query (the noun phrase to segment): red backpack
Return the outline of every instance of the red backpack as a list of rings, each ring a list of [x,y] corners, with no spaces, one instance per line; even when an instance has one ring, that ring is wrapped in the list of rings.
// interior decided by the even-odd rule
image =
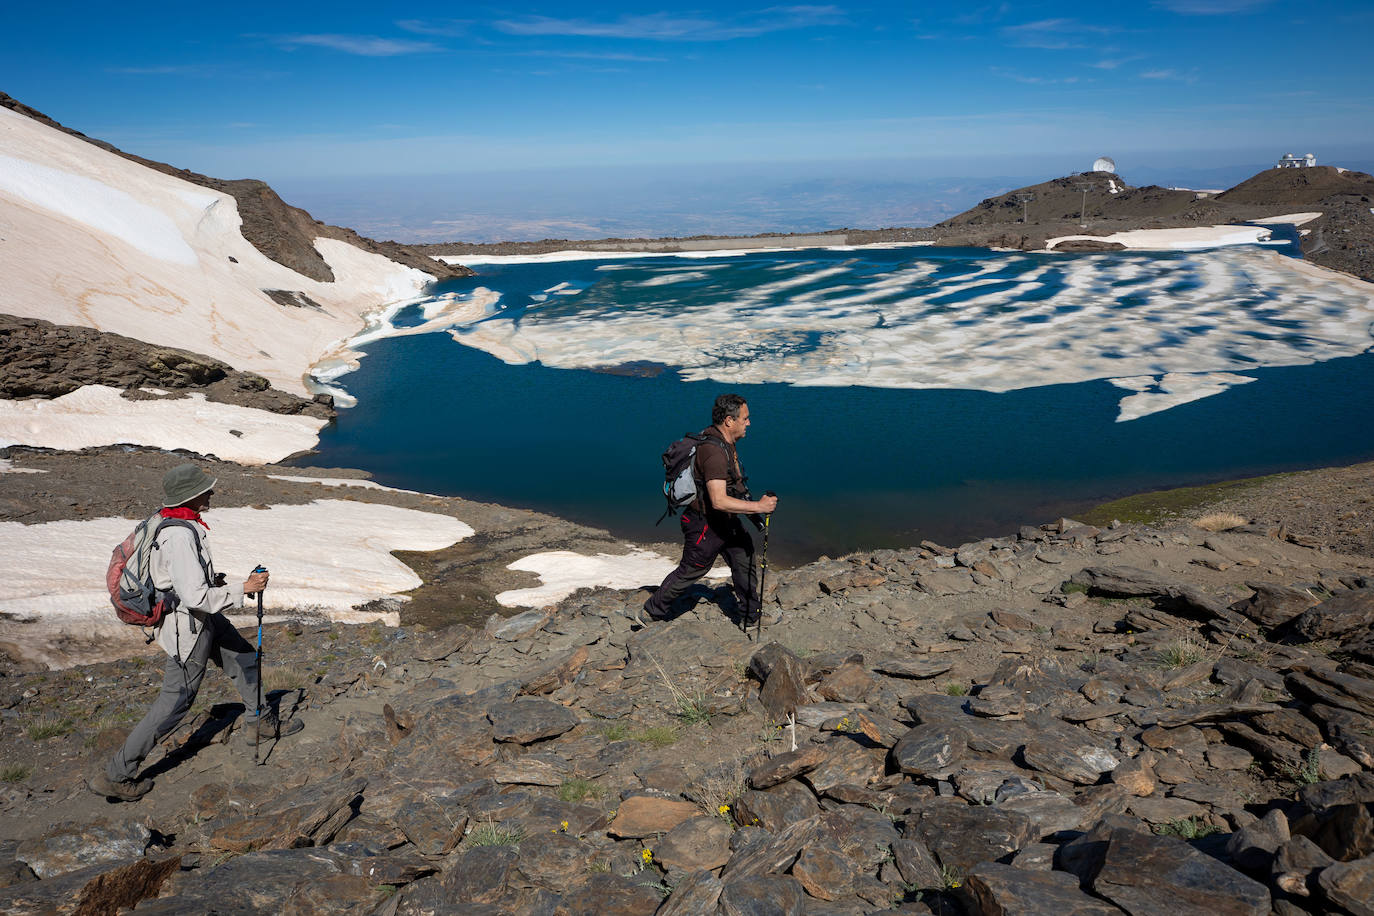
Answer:
[[[114,548],[105,581],[118,619],[126,623],[143,627],[155,626],[177,606],[178,599],[174,591],[157,589],[152,580],[151,560],[158,533],[168,525],[184,526],[190,530],[195,540],[196,554],[204,569],[207,583],[212,580],[201,551],[200,535],[195,525],[185,520],[163,518],[160,512],[139,523],[124,541]]]

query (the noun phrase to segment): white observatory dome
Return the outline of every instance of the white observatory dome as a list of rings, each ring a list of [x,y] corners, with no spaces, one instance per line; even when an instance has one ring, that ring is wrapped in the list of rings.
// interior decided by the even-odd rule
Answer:
[[[1113,159],[1106,157],[1099,157],[1093,162],[1092,171],[1097,172],[1106,172],[1116,174],[1116,165]]]

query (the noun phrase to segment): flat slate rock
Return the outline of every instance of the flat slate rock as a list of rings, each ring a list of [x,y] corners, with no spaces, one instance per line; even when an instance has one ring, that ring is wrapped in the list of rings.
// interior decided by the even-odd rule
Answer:
[[[1113,769],[1120,763],[1114,754],[1092,743],[1054,734],[1042,734],[1031,738],[1025,745],[1022,751],[1023,759],[1028,767],[1080,785],[1091,785],[1097,782],[1103,773]]]
[[[83,824],[71,822],[56,825],[37,838],[20,843],[15,855],[17,860],[25,863],[42,880],[97,865],[134,859],[143,855],[151,840],[151,833],[148,827],[136,821],[110,822],[102,819]]]
[[[535,698],[528,698],[509,703],[497,704],[488,711],[493,739],[498,742],[511,742],[523,745],[564,734],[578,724],[578,717],[572,710],[552,701]]]
[[[959,726],[951,726],[941,723],[920,724],[912,728],[900,739],[891,751],[892,762],[903,772],[921,778],[946,778],[967,750],[968,742],[965,732]]]
[[[711,871],[702,870],[691,873],[676,884],[670,895],[656,912],[656,916],[699,916],[704,913],[716,913],[718,901],[724,885]]]
[[[484,630],[487,635],[503,641],[513,641],[531,634],[544,626],[550,615],[546,610],[531,610],[505,618],[493,613],[484,626]]]
[[[1293,630],[1310,640],[1330,638],[1340,638],[1374,625],[1374,588],[1365,588],[1339,594],[1305,611],[1292,622]]]
[[[829,759],[833,752],[827,745],[808,745],[797,750],[782,753],[753,768],[750,772],[748,779],[749,785],[756,789],[765,789],[794,778],[817,767]]]
[[[663,902],[658,886],[651,878],[639,875],[629,877],[613,874],[594,874],[586,883],[566,891],[558,902],[556,912],[568,916],[652,916]]]
[[[719,899],[720,910],[727,916],[801,916],[806,910],[807,896],[798,880],[788,875],[770,875],[726,881]]]
[[[774,833],[793,823],[805,820],[816,814],[819,809],[817,799],[810,790],[797,781],[790,781],[766,790],[746,790],[737,797],[734,808],[736,818],[742,825],[757,826]]]
[[[621,802],[614,819],[607,829],[608,834],[618,837],[631,838],[640,838],[668,832],[686,820],[702,813],[700,808],[693,803],[652,796],[639,795],[628,798]]]
[[[688,818],[671,829],[657,843],[653,851],[655,860],[669,872],[692,873],[702,870],[714,870],[726,865],[731,855],[729,844],[733,827],[722,817],[701,815]]]
[[[888,658],[877,661],[873,666],[873,670],[888,676],[910,679],[926,679],[946,673],[954,667],[954,659],[946,657],[937,658],[914,656],[902,658]]]
[[[1004,811],[994,806],[971,806],[960,803],[932,803],[908,819],[904,831],[911,837],[921,839],[940,861],[965,873],[981,862],[999,860],[1014,853],[1031,842],[1039,839],[1032,821],[1028,816],[1017,812]]]
[[[1355,861],[1335,863],[1322,871],[1318,877],[1318,883],[1328,899],[1356,916],[1374,916],[1374,857],[1367,857]]]
[[[993,862],[980,863],[965,879],[965,894],[975,902],[972,912],[988,916],[1106,916],[1119,915],[1121,910],[1083,892],[1076,878],[1066,873],[1041,870],[1031,870]]]
[[[1272,902],[1267,887],[1174,837],[1149,835],[1129,829],[1114,829],[1108,838],[1102,864],[1091,884],[1093,892],[1109,900],[1135,916],[1182,916],[1187,913],[1202,916],[1268,916]]]
[[[795,657],[789,653],[779,657],[764,682],[759,695],[760,701],[774,722],[780,722],[811,702],[806,688],[802,666]]]

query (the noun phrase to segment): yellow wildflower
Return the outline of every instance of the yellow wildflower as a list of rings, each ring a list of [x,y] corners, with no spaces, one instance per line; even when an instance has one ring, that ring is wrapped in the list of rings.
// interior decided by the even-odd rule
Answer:
[[[653,862],[653,855],[651,849],[645,848],[641,854],[641,859],[646,866]]]
[[[560,830],[566,833],[569,828],[569,823],[566,819],[560,822]]]
[[[718,813],[723,816],[728,815],[731,809],[728,804],[723,804],[718,807]]]

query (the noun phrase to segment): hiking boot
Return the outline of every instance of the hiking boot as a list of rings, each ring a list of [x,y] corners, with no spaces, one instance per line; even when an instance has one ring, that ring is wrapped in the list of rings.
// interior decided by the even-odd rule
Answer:
[[[88,779],[87,787],[94,793],[115,801],[137,802],[153,788],[153,780],[149,779],[122,780],[116,781],[111,779],[102,771]]]
[[[768,627],[774,626],[781,622],[782,616],[780,612],[772,610],[764,611],[757,610],[744,616],[744,625],[746,628],[759,626]],[[762,619],[760,624],[760,615]]]
[[[265,710],[258,720],[244,722],[242,743],[249,747],[271,741],[300,732],[304,728],[302,720],[293,718],[282,721],[274,710]]]
[[[669,618],[656,616],[650,611],[648,601],[638,608],[632,605],[625,609],[625,615],[630,620],[632,629],[642,629],[649,623],[662,623]]]

